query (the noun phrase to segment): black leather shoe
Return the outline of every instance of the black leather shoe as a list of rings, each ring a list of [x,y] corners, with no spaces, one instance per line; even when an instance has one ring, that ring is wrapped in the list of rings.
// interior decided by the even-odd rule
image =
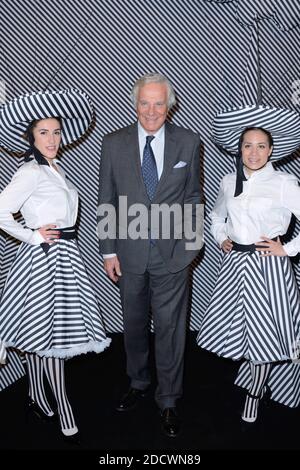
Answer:
[[[58,418],[58,417],[57,413],[54,413],[54,414],[50,416],[46,414],[36,402],[29,397],[28,397],[25,405],[27,413],[32,413],[42,421],[52,423],[57,422]]]
[[[178,434],[180,430],[180,421],[175,407],[171,408],[165,408],[161,413],[161,417],[162,429],[165,434],[169,437],[176,437]]]
[[[71,445],[80,446],[81,444],[81,437],[79,432],[75,433],[77,434],[69,435],[68,436],[63,434],[62,434],[64,442],[65,442]]]
[[[133,388],[130,388],[127,393],[123,396],[116,408],[117,411],[125,411],[132,410],[137,404],[140,399],[145,397],[147,392],[145,391],[147,390],[141,390]]]

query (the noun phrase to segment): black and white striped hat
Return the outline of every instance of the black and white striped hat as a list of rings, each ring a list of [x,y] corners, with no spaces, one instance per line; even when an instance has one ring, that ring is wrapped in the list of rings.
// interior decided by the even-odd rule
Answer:
[[[293,153],[300,145],[300,117],[298,112],[289,109],[277,108],[269,106],[257,105],[243,106],[222,111],[217,114],[214,119],[212,129],[212,135],[214,142],[232,154],[237,154],[239,139],[242,131],[248,127],[262,127],[272,133],[274,144],[273,151],[270,160],[274,161],[279,160]]]
[[[62,145],[67,145],[79,139],[88,129],[93,119],[94,109],[91,101],[87,94],[76,89],[68,89],[57,91],[42,91],[23,95],[6,102],[0,109],[0,146],[12,151],[22,152],[27,150],[29,145],[25,139],[24,134],[29,124],[33,120],[54,117],[60,117],[63,123],[62,136]]]

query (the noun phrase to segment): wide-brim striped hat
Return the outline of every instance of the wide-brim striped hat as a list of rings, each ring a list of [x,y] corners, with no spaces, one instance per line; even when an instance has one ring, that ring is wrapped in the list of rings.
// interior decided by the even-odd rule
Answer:
[[[82,137],[89,127],[93,119],[94,109],[91,101],[87,94],[76,89],[68,89],[57,91],[42,91],[23,95],[6,102],[0,109],[0,145],[11,151],[23,152],[27,150],[29,145],[24,136],[25,131],[32,120],[54,117],[60,117],[62,121],[62,145],[68,145]]]
[[[270,160],[275,161],[283,158],[293,153],[300,145],[300,117],[297,112],[289,109],[285,109],[262,105],[251,105],[231,109],[220,112],[216,115],[213,122],[212,133],[214,142],[232,154],[237,154],[240,135],[243,130],[248,127],[262,127],[272,133],[274,144],[273,151]]]

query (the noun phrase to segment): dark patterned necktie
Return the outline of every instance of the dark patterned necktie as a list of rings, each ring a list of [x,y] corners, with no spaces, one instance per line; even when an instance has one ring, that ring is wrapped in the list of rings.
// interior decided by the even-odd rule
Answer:
[[[150,200],[152,201],[155,193],[158,182],[158,175],[156,163],[153,151],[151,146],[151,142],[155,137],[151,135],[146,137],[146,142],[143,153],[142,169],[142,173],[147,192]]]

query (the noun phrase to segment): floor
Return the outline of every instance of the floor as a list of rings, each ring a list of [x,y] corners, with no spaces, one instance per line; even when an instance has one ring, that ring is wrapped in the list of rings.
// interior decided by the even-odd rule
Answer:
[[[222,450],[228,458],[228,451],[283,450],[299,450],[300,409],[289,408],[271,401],[268,406],[261,406],[258,422],[247,430],[241,426],[240,413],[244,398],[244,391],[233,385],[239,364],[219,357],[199,348],[196,344],[196,333],[190,332],[187,339],[184,396],[178,406],[183,427],[177,438],[167,438],[161,433],[159,413],[154,401],[154,386],[135,410],[122,413],[115,411],[114,407],[119,398],[128,387],[128,382],[125,372],[125,357],[122,334],[111,334],[112,343],[109,349],[98,355],[92,353],[66,361],[66,374],[68,394],[82,435],[82,445],[78,448],[72,448],[62,440],[58,425],[45,423],[34,416],[26,414],[24,404],[27,393],[27,383],[24,377],[0,394],[0,444],[1,456],[4,451],[21,450],[36,452],[50,450],[53,458],[53,451],[69,451],[77,458],[85,452],[85,459],[89,453],[92,460],[102,458],[106,459],[126,455],[145,455],[145,451],[154,455],[201,455],[210,459]],[[129,464],[124,466],[122,460],[120,468],[129,468]],[[154,376],[154,360],[151,365]],[[150,342],[153,350],[153,336]]]

